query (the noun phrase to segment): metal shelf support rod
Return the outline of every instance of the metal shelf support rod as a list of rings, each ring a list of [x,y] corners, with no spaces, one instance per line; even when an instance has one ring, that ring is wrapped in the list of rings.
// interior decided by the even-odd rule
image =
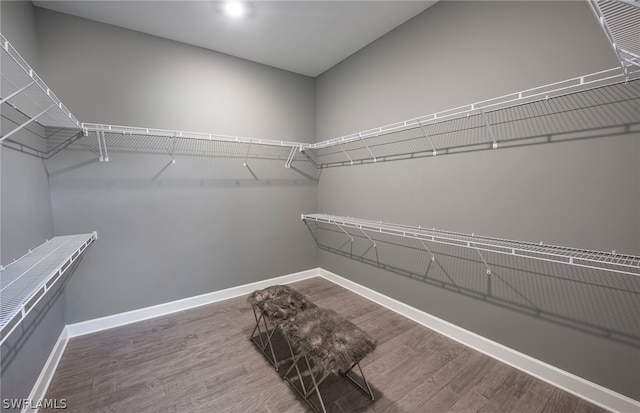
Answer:
[[[176,136],[174,135],[171,139],[171,150],[170,154],[171,158],[171,164],[175,164],[176,162],[175,158],[176,142]]]
[[[369,153],[373,159],[374,163],[377,162],[377,158],[376,157],[371,150],[367,145],[365,141],[361,138],[360,137],[360,142],[362,143]]]
[[[481,250],[476,249],[476,251],[480,257],[486,268],[486,271],[487,275],[491,275],[492,272],[490,267],[480,251]]]
[[[7,134],[0,138],[0,142],[1,142],[8,138],[21,129],[25,127],[29,124],[33,122],[43,115],[51,109],[57,105],[53,104],[46,109],[41,112],[37,115],[32,118],[29,119],[25,122]]]
[[[102,141],[103,141],[104,153],[104,160],[105,162],[109,162],[109,156],[108,156],[106,140],[104,131],[101,131]]]
[[[418,240],[425,249],[430,255],[431,261],[434,262],[435,260],[435,258],[433,254],[429,248],[426,245],[422,239],[418,238]]]
[[[376,253],[376,260],[379,261],[378,255],[377,246],[376,242],[372,240],[372,239],[362,228],[358,228],[372,244],[367,250],[366,249],[362,255],[364,257],[369,250],[373,247]]]
[[[492,139],[493,143],[492,144],[493,149],[497,149],[497,143],[493,130],[486,114],[482,107],[480,107],[480,109],[483,119]]]
[[[354,241],[353,237],[345,230],[341,227],[343,226],[337,225],[337,227],[349,237],[351,243],[355,242]]]
[[[296,153],[296,151],[300,148],[298,148],[294,146],[292,147],[285,164],[285,168],[290,168],[293,161],[295,157]]]
[[[421,123],[423,122],[419,122],[420,128],[421,128],[424,135],[431,147],[433,152],[432,151],[433,156],[437,156],[437,152],[433,143],[430,137],[427,132],[425,126]]]
[[[372,244],[373,247],[376,248],[377,248],[377,244],[376,243],[362,228],[358,228]]]
[[[96,130],[96,134],[98,142],[99,154],[99,161],[103,163],[104,159],[102,147],[102,142],[100,132],[99,130]]]
[[[243,164],[243,166],[248,167],[248,159],[252,144],[253,143],[249,143]]]
[[[33,81],[31,82],[19,89],[14,92],[8,96],[0,100],[0,104],[4,103],[22,92],[27,89],[31,86],[35,84],[35,81]]]
[[[342,145],[339,145],[340,148],[344,154],[349,160],[351,165],[353,165],[353,160],[351,158],[344,149]]]

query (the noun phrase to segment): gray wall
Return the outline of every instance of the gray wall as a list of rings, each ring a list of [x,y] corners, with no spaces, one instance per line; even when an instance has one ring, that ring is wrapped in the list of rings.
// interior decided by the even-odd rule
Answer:
[[[317,250],[300,221],[301,212],[316,209],[316,181],[306,162],[293,163],[296,168],[284,169],[285,159],[273,159],[254,146],[250,151],[249,168],[242,167],[247,146],[178,142],[176,164],[170,164],[170,142],[126,138],[107,139],[110,162],[98,162],[94,136],[49,159],[48,164],[56,235],[97,230],[99,240],[92,245],[67,288],[67,324],[166,302],[317,267]],[[190,46],[49,11],[37,9],[40,58],[44,78],[69,109],[82,121],[261,137],[272,139],[315,140],[313,79]],[[206,156],[188,155],[193,152],[208,151]]]
[[[318,212],[416,225],[518,240],[640,254],[639,220],[640,200],[640,146],[637,134],[458,154],[323,170],[318,188]],[[614,55],[586,2],[441,2],[323,74],[316,82],[317,140],[322,140],[617,66]],[[487,281],[480,259],[465,252],[445,250],[438,257],[444,268],[427,274],[438,282],[415,276],[428,267],[425,261],[421,270],[393,272],[379,269],[372,251],[361,257],[368,244],[360,239],[353,256],[322,250],[319,257],[320,266],[491,339],[634,398],[640,400],[640,352],[637,346],[607,338],[604,331],[620,317],[628,320],[627,332],[638,340],[640,331],[637,319],[640,289],[636,277],[620,278],[610,274],[585,274],[571,269],[543,268],[534,263],[515,272],[506,262],[500,271],[503,281],[498,283],[511,295],[508,306],[493,302],[477,283]],[[380,254],[402,265],[420,267],[405,250],[381,245]],[[582,281],[588,278],[622,287],[619,295],[611,294],[608,286],[586,294]],[[329,245],[336,249],[345,238],[325,231]],[[587,317],[591,307],[604,310],[597,316]],[[561,276],[563,281],[551,282],[553,276]],[[554,302],[567,308],[553,310]],[[550,318],[535,313],[542,308]],[[446,254],[462,254],[457,260]],[[466,284],[471,291],[461,291]]]
[[[26,253],[30,248],[34,248],[53,236],[53,222],[46,170],[43,161],[3,147],[2,152],[2,202],[1,206],[2,222],[1,263],[6,264]],[[2,2],[2,33],[36,71],[39,65],[35,15],[35,10],[29,1]],[[34,125],[12,136],[11,139],[42,149],[47,145],[42,138],[43,130]],[[26,120],[25,118],[4,106],[1,126],[3,133],[7,133]]]
[[[54,230],[47,172],[42,160],[5,147],[0,148],[0,261],[4,266],[54,236]],[[22,399],[28,396],[64,325],[64,298],[60,296],[63,290],[56,290],[47,295],[24,322],[2,346],[1,389],[2,398],[13,398]],[[35,15],[35,10],[29,1],[3,1],[0,8],[1,22],[0,30],[25,59],[37,70],[39,65]],[[12,139],[43,150],[45,146],[42,128],[32,126],[13,135]],[[1,125],[3,134],[9,132],[26,119],[3,105]]]

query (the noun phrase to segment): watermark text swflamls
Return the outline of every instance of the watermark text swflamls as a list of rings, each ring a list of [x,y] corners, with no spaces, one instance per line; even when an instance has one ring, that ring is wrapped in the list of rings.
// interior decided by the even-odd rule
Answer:
[[[36,400],[28,399],[2,399],[2,407],[5,409],[67,409],[67,399],[40,399]]]

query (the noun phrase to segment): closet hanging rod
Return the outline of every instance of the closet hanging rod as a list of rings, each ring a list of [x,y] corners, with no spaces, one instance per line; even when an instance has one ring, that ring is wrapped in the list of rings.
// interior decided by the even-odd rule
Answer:
[[[521,258],[545,261],[629,275],[640,276],[640,257],[624,254],[618,254],[614,251],[606,252],[528,242],[518,241],[453,232],[406,225],[397,224],[324,214],[302,214],[302,220],[334,225],[342,228],[353,228],[362,231],[367,231],[430,242],[513,256]]]

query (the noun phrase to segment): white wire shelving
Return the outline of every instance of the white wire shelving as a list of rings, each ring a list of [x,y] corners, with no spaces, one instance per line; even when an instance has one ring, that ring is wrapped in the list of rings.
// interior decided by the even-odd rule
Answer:
[[[543,138],[549,140],[551,135],[568,134],[578,131],[602,131],[611,127],[640,128],[640,115],[637,110],[640,99],[640,70],[624,74],[618,67],[517,92],[400,122],[315,143],[308,143],[237,136],[101,124],[82,123],[84,136],[97,138],[100,160],[108,160],[108,141],[118,141],[117,147],[124,150],[128,146],[142,147],[135,143],[127,144],[122,139],[127,138],[148,144],[150,139],[161,140],[168,153],[173,150],[167,139],[219,142],[244,145],[251,152],[251,146],[279,148],[287,151],[285,166],[289,168],[299,152],[317,168],[413,157],[417,153],[428,153],[432,155],[455,152],[461,148],[487,149],[513,145],[520,141]]]
[[[484,150],[530,143],[541,143],[566,139],[576,139],[578,131],[586,137],[605,136],[637,130],[640,126],[640,113],[637,109],[640,102],[640,70],[632,70],[625,74],[618,67],[530,89],[411,119],[317,143],[304,148],[303,152],[318,167],[341,166],[452,153],[467,150]]]
[[[619,68],[612,68],[606,70],[584,75],[538,87],[528,89],[454,108],[375,128],[316,143],[308,146],[311,149],[321,149],[329,147],[363,140],[386,134],[417,128],[421,129],[425,126],[458,118],[467,118],[472,115],[478,115],[493,110],[519,106],[524,104],[543,101],[547,102],[551,99],[594,88],[607,86],[612,84],[627,83],[630,79],[620,72]],[[633,73],[635,79],[640,77],[640,70]]]
[[[6,142],[21,151],[47,159],[80,139],[79,135],[67,129],[82,130],[84,136],[96,135],[100,160],[109,161],[107,140],[128,136],[133,140],[153,138],[181,140],[191,139],[244,145],[249,153],[252,146],[279,148],[287,152],[285,166],[289,168],[299,152],[317,168],[391,160],[455,152],[461,148],[488,149],[512,145],[525,140],[537,139],[541,142],[553,135],[623,126],[634,131],[640,128],[640,116],[637,109],[640,92],[637,80],[640,74],[640,0],[590,0],[590,4],[621,63],[620,67],[581,76],[378,127],[315,143],[147,128],[88,123],[80,123],[1,34],[2,64],[2,103],[7,103],[26,115],[28,120],[0,138],[1,143],[33,121],[50,128],[55,127],[66,130],[49,144],[47,153],[28,147],[24,143]]]
[[[176,147],[175,141],[180,140],[191,140],[201,142],[212,142],[234,144],[242,144],[247,146],[246,155],[248,156],[252,146],[287,150],[289,154],[286,158],[285,167],[289,168],[297,153],[308,145],[300,142],[277,140],[239,136],[171,130],[89,123],[82,123],[82,129],[85,137],[96,136],[98,144],[99,161],[109,161],[108,153],[107,136],[111,140],[118,140],[118,149],[123,151],[127,147],[131,148],[130,144],[123,142],[122,137],[129,137],[140,142],[147,139],[146,146],[150,150],[154,145],[149,145],[148,138],[165,141],[164,146],[167,152],[174,158]],[[144,145],[134,143],[132,145],[139,148]],[[201,153],[207,153],[207,151],[200,149]]]
[[[97,232],[92,233],[54,237],[17,260],[0,269],[0,344],[4,342],[21,323],[38,303],[70,267],[82,254],[91,243],[97,239]]]
[[[195,151],[204,156],[216,156],[215,151],[229,152],[229,148],[213,145],[206,147],[206,142],[220,143],[238,146],[236,157],[246,158],[258,148],[268,148],[266,158],[283,159],[288,169],[295,160],[308,160],[317,168],[400,159],[457,152],[462,148],[491,149],[533,139],[543,142],[558,134],[568,134],[585,130],[592,131],[621,126],[630,131],[640,129],[640,115],[637,110],[640,98],[640,68],[627,66],[624,73],[615,68],[581,76],[493,98],[403,121],[315,143],[150,128],[88,123],[81,123],[75,118],[9,43],[2,36],[2,102],[10,105],[26,116],[27,120],[0,138],[3,144],[32,155],[46,159],[67,148],[88,148],[86,138],[97,139],[96,153],[101,161],[109,161],[109,149],[143,152],[146,147],[150,153],[168,152],[174,158],[177,141],[196,141],[200,143]],[[15,142],[9,137],[33,121],[46,127],[47,152],[30,147],[23,142]],[[193,150],[188,150],[185,154],[194,155]]]
[[[1,91],[0,104],[7,104],[24,115],[26,120],[0,137],[0,144],[35,121],[45,127],[81,129],[81,124],[29,65],[0,32],[0,59]]]
[[[419,240],[423,242],[429,242],[450,245],[475,250],[481,252],[488,252],[569,265],[628,275],[640,276],[640,257],[623,254],[618,254],[614,251],[608,252],[597,251],[511,240],[460,233],[427,228],[345,217],[323,214],[302,214],[302,220],[334,225],[342,229],[347,228],[357,229],[364,234],[375,248],[375,243],[367,233],[378,233]],[[490,272],[489,266],[486,271]]]
[[[589,2],[612,46],[620,62],[623,72],[628,73],[633,66],[640,67],[640,1],[636,0],[590,0]]]

